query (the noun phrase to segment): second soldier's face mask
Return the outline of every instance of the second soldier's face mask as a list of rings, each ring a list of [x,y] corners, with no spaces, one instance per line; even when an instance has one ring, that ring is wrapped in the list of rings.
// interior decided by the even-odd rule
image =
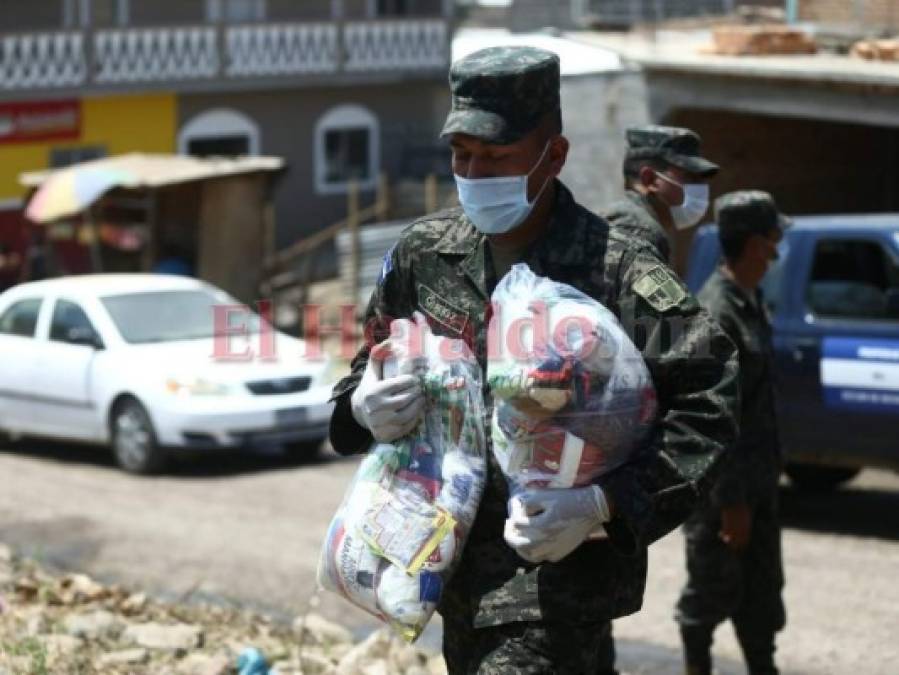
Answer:
[[[548,141],[541,155],[528,175],[508,176],[475,179],[454,175],[456,183],[459,201],[465,213],[479,231],[485,234],[493,235],[506,233],[518,226],[528,217],[550,181],[551,176],[548,177],[533,200],[528,200],[528,180],[546,156],[550,145]]]
[[[679,230],[684,230],[693,227],[699,223],[709,208],[709,198],[710,192],[709,185],[705,183],[688,183],[682,185],[663,173],[656,174],[667,182],[680,188],[685,196],[681,205],[669,207],[675,227]]]

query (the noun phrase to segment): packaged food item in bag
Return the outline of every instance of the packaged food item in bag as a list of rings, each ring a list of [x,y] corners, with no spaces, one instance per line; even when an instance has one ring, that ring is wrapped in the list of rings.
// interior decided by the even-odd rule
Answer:
[[[489,358],[487,378],[494,398],[492,426],[493,451],[510,484],[513,493],[531,487],[566,488],[591,484],[597,477],[623,464],[650,430],[656,413],[656,394],[643,358],[621,327],[616,317],[603,305],[570,286],[535,275],[525,264],[516,264],[497,286],[492,298],[495,307],[489,332],[501,340],[501,352]]]
[[[460,556],[464,542],[476,516],[486,478],[486,449],[481,369],[464,342],[432,335],[423,316],[417,314],[414,320],[394,320],[386,349],[390,355],[383,363],[384,377],[411,373],[419,378],[426,400],[423,420],[413,434],[391,443],[376,443],[362,462],[331,525],[322,549],[318,571],[319,583],[391,625],[406,641],[415,641],[435,611],[443,588]]]

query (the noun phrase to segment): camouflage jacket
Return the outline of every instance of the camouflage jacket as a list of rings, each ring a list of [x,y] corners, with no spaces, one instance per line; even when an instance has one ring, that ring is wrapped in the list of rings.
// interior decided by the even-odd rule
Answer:
[[[726,452],[717,471],[712,496],[716,504],[721,506],[750,502],[768,497],[776,490],[781,464],[780,446],[776,421],[772,332],[768,314],[759,291],[754,302],[730,279],[718,269],[708,280],[698,295],[698,299],[737,346],[740,370],[741,429],[737,443]]]
[[[660,259],[666,263],[670,263],[671,247],[668,236],[656,217],[653,208],[646,197],[633,190],[627,190],[625,199],[618,201],[601,214],[613,228],[653,247]]]
[[[736,352],[731,342],[648,247],[634,245],[610,229],[604,221],[577,204],[562,183],[557,183],[556,200],[549,228],[522,258],[535,273],[576,287],[613,310],[642,352],[656,384],[660,418],[652,437],[630,462],[598,480],[615,505],[615,516],[606,526],[609,540],[588,542],[557,564],[532,565],[519,558],[502,538],[508,498],[507,483],[489,452],[488,485],[457,572],[445,592],[440,611],[462,613],[477,627],[522,620],[601,621],[639,610],[645,582],[648,541],[681,523],[697,503],[697,482],[736,433]],[[386,338],[390,319],[423,311],[436,334],[467,339],[485,369],[489,298],[495,285],[486,240],[458,208],[421,219],[408,227],[384,261],[383,273],[367,310],[368,342]],[[363,346],[352,364],[352,373],[333,389],[336,405],[331,424],[331,444],[343,454],[366,451],[373,438],[353,420],[349,399],[366,366],[369,346]],[[659,523],[656,501],[661,495],[677,505]],[[491,392],[485,391],[489,414]]]

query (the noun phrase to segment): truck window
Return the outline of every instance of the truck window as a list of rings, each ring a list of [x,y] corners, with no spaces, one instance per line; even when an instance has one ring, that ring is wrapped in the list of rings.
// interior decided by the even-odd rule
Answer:
[[[817,316],[866,320],[891,320],[899,322],[899,318],[889,312],[888,291],[899,288],[899,266],[886,249],[878,242],[869,240],[827,239],[820,241],[816,246],[810,278],[806,293],[806,301],[812,312]]]
[[[783,289],[783,278],[785,269],[787,269],[790,250],[788,239],[784,238],[778,246],[779,258],[772,263],[762,280],[761,287],[765,303],[772,314],[776,313],[779,306]]]

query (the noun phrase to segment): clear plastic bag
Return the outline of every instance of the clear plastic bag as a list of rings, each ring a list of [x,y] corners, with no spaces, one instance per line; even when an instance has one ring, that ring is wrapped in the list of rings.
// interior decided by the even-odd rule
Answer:
[[[502,352],[490,354],[487,377],[495,401],[491,424],[493,451],[514,493],[530,487],[566,488],[586,485],[625,462],[652,427],[657,406],[655,391],[643,358],[611,312],[600,303],[571,287],[536,275],[524,264],[516,264],[497,286],[492,296],[494,311],[489,332],[498,339]]]
[[[391,324],[390,357],[384,363],[385,378],[400,372],[418,375],[426,398],[424,419],[414,433],[391,444],[375,444],[361,464],[328,531],[319,562],[318,577],[321,587],[339,594],[392,626],[406,641],[415,641],[436,609],[443,588],[453,570],[476,515],[487,473],[481,368],[463,342],[432,336],[423,317],[417,314],[415,321],[399,320]]]

